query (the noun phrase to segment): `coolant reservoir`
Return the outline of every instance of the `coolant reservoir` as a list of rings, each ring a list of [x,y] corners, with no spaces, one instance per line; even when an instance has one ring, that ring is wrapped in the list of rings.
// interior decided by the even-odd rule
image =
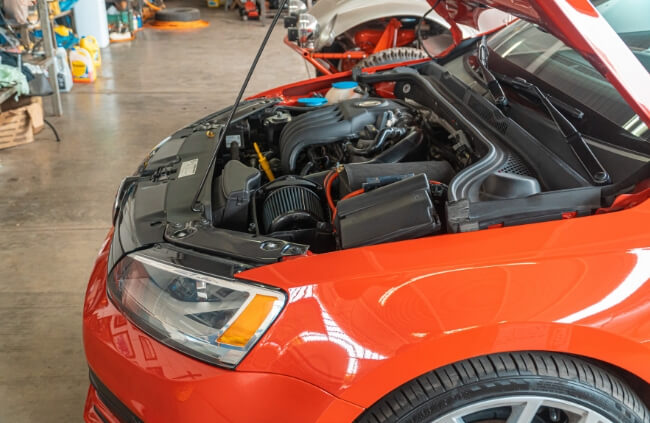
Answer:
[[[325,97],[328,101],[328,104],[334,104],[349,99],[360,98],[361,94],[357,92],[358,83],[353,81],[342,81],[340,82],[336,82],[332,84],[332,88],[328,91]]]

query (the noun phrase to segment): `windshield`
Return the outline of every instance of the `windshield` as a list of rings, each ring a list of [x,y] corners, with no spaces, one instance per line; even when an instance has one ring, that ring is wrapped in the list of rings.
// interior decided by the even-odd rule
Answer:
[[[492,50],[507,61],[525,70],[550,86],[604,117],[631,135],[645,139],[650,139],[650,131],[612,85],[587,61],[577,52],[552,35],[531,24],[521,21],[503,30],[490,39],[489,45]],[[604,0],[593,2],[599,11],[644,66],[650,71],[650,0]]]

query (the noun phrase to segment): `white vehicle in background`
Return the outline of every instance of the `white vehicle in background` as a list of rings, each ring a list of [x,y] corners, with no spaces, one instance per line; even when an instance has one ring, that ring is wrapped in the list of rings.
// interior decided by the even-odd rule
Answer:
[[[460,40],[475,37],[483,33],[490,32],[512,21],[511,16],[495,9],[481,15],[478,30],[462,25],[456,27],[457,35],[439,11],[446,13],[443,8],[432,9],[431,5],[425,0],[320,0],[309,9],[304,0],[289,0],[289,15],[284,19],[288,34],[284,42],[300,54],[322,74],[330,74],[350,70],[356,66],[369,67],[441,56],[447,54]]]

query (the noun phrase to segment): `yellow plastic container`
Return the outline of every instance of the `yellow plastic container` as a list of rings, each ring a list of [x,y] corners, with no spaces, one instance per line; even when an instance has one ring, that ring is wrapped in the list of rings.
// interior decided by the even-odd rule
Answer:
[[[70,65],[74,83],[91,83],[95,81],[96,77],[96,72],[94,63],[90,54],[87,50],[79,47],[73,47],[69,53]]]
[[[81,38],[80,43],[80,47],[88,51],[90,54],[94,64],[95,68],[99,68],[101,65],[101,55],[99,47],[96,38],[91,35],[89,36],[85,36]]]
[[[50,16],[56,16],[60,14],[61,14],[61,12],[60,5],[58,0],[56,0],[48,2]]]
[[[71,35],[73,31],[72,30],[72,29],[62,25],[58,25],[54,26],[54,32],[62,37],[67,37]]]

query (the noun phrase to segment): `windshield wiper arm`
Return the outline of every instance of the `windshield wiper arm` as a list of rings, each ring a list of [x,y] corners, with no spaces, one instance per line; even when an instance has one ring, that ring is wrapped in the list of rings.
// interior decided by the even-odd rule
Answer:
[[[573,152],[589,175],[593,183],[597,185],[605,185],[611,183],[611,177],[599,161],[591,149],[582,135],[566,116],[560,112],[548,95],[541,91],[539,87],[529,82],[522,78],[512,78],[506,77],[509,85],[517,86],[521,89],[537,97],[553,120],[565,140],[569,145]]]
[[[539,98],[533,87],[533,84],[520,77],[512,77],[497,73],[493,73],[498,81],[508,86],[525,94],[534,96],[534,97]],[[558,109],[576,119],[582,119],[584,116],[584,112],[580,109],[570,105],[554,97],[547,93],[543,93],[553,105]]]
[[[508,105],[508,101],[504,91],[500,84],[499,80],[494,75],[488,67],[488,60],[489,52],[485,36],[484,35],[479,43],[478,42],[476,56],[479,68],[484,80],[496,106],[503,110]]]

